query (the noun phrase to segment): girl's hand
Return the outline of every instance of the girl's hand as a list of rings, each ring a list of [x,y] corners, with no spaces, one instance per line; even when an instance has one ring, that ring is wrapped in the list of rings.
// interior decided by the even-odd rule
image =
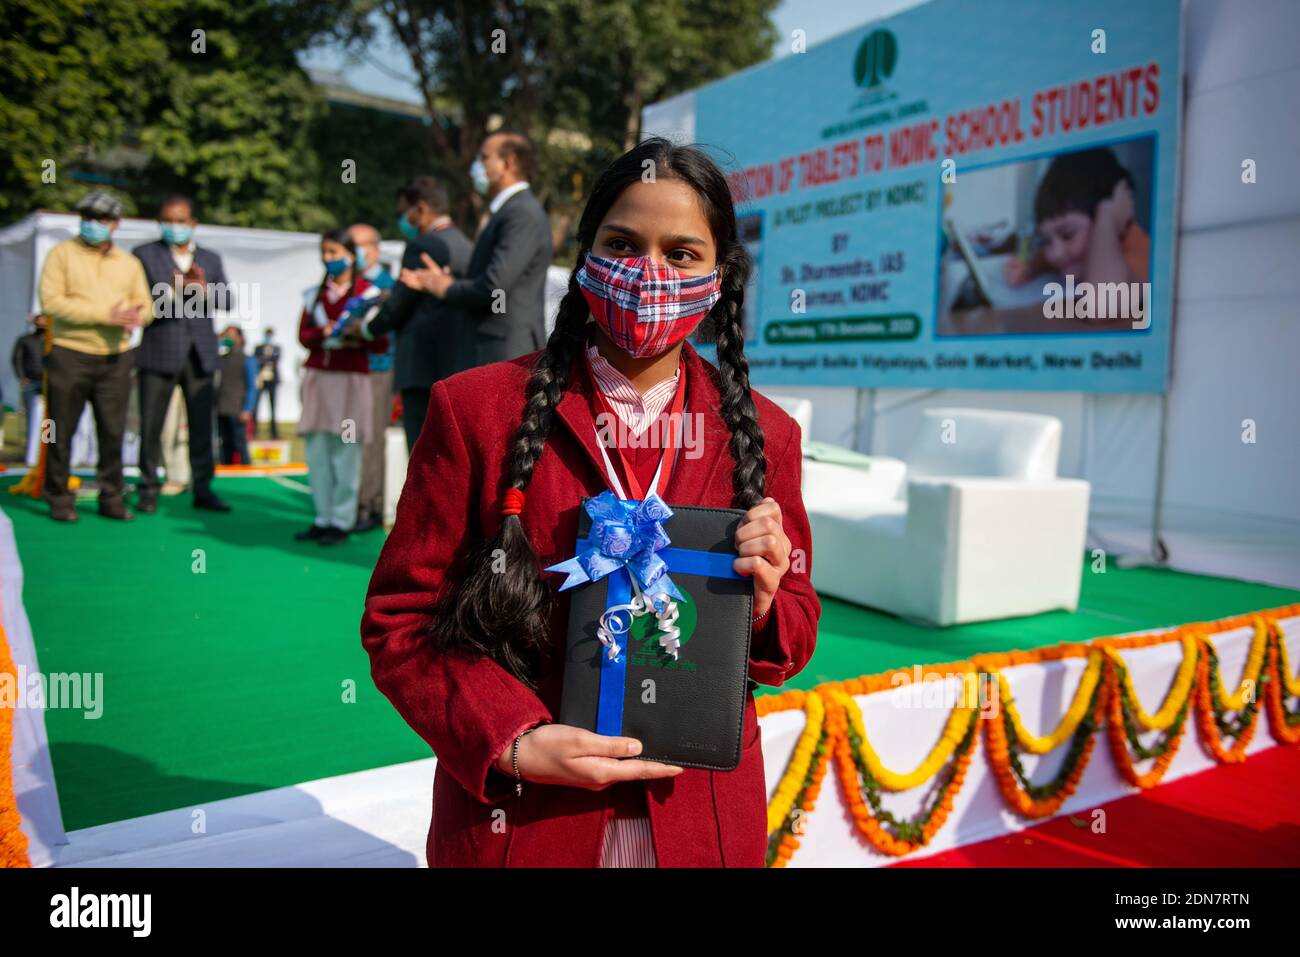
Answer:
[[[555,784],[598,790],[621,781],[674,777],[685,769],[658,762],[628,759],[641,752],[641,743],[634,738],[601,735],[573,726],[557,724],[545,724],[528,733],[519,741],[517,758],[520,776],[525,780],[543,784]],[[512,741],[496,759],[494,766],[513,781],[514,775],[511,760]]]
[[[739,557],[732,564],[738,574],[754,576],[754,617],[760,617],[767,612],[776,594],[781,578],[790,567],[791,544],[783,529],[780,506],[773,498],[767,497],[747,511],[736,533],[736,541]]]
[[[1009,287],[1017,287],[1026,283],[1033,276],[1033,267],[1030,261],[1013,256],[1007,259],[1004,263],[1003,271],[1004,279]]]

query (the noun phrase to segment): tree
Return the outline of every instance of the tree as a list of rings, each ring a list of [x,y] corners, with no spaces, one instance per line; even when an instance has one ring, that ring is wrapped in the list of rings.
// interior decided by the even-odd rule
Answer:
[[[768,17],[776,0],[660,0],[654,4],[628,0],[490,0],[355,0],[339,24],[338,35],[357,53],[383,28],[391,30],[406,51],[430,116],[430,171],[446,180],[454,196],[454,213],[461,222],[474,222],[483,205],[469,187],[468,169],[493,116],[530,134],[538,147],[539,171],[532,185],[551,215],[559,248],[567,237],[594,172],[639,139],[640,109],[645,105],[768,58],[776,38]]]
[[[166,54],[165,44],[150,25],[157,17],[173,15],[178,0],[6,0],[0,7],[0,141],[5,143],[10,162],[0,165],[0,220],[11,220],[37,207],[70,208],[87,187],[69,175],[78,164],[121,145],[153,94],[148,84],[140,82]]]
[[[151,215],[164,194],[175,191],[193,194],[206,221],[234,225],[317,230],[333,224],[333,218],[319,200],[323,172],[311,144],[313,125],[324,115],[324,103],[296,61],[295,52],[332,27],[338,11],[328,4],[289,0],[5,0],[0,19],[0,134],[12,146],[13,161],[0,172],[0,215],[9,220],[38,207],[68,210],[93,181],[118,187],[128,212]],[[41,176],[53,158],[57,181]]]
[[[320,199],[326,177],[338,178],[338,166],[326,170],[312,145],[315,126],[325,117],[325,103],[297,63],[295,53],[334,22],[328,5],[272,0],[197,0],[187,6],[185,16],[165,28],[168,50],[164,75],[146,109],[146,121],[138,135],[151,160],[140,182],[150,201],[150,212],[166,192],[179,191],[194,195],[204,220],[230,225],[317,231],[337,224]],[[193,32],[203,30],[201,46]]]

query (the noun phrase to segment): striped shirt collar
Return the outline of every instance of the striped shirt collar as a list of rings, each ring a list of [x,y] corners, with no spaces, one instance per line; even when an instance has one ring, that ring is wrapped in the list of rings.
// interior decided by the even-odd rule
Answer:
[[[681,361],[673,375],[653,385],[642,395],[624,374],[607,361],[595,345],[590,345],[586,353],[596,385],[622,420],[635,435],[639,435],[655,421],[675,396],[681,373]]]

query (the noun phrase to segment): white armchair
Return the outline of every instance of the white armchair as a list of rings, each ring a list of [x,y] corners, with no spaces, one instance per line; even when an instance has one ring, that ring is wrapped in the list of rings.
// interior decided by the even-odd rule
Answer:
[[[820,592],[940,626],[1077,607],[1085,543],[1089,489],[1088,482],[1056,478],[1062,423],[1051,416],[969,409],[928,409],[905,461],[875,456],[867,469],[804,458],[803,491],[814,540],[812,582]]]
[[[800,425],[802,442],[806,445],[811,439],[812,427],[813,404],[810,399],[799,397],[780,395],[767,395],[769,399],[778,405]]]

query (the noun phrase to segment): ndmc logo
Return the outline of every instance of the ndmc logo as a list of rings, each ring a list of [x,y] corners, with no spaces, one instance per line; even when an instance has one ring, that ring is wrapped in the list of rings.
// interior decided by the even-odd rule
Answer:
[[[857,86],[869,89],[877,87],[893,73],[898,55],[898,45],[893,33],[885,29],[876,29],[867,35],[858,48],[853,65],[854,79]]]

